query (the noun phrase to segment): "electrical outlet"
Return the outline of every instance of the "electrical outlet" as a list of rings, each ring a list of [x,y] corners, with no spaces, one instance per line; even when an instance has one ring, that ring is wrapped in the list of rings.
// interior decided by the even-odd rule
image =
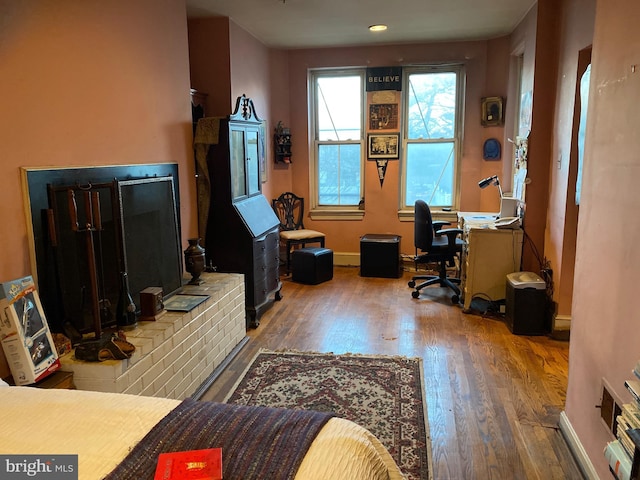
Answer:
[[[601,413],[601,417],[610,432],[612,432],[615,436],[617,429],[617,418],[621,413],[621,408],[612,395],[606,385],[603,385],[602,398],[600,407]]]
[[[603,386],[601,405],[601,417],[607,426],[610,431],[613,431],[613,425],[612,421],[615,402],[612,396],[605,386]]]

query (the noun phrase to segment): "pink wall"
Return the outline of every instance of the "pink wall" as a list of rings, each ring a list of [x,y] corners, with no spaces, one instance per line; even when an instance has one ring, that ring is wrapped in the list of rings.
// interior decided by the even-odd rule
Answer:
[[[271,107],[270,130],[267,131],[268,143],[270,149],[268,157],[269,165],[269,176],[268,181],[263,190],[268,199],[277,197],[280,193],[292,190],[292,166],[288,164],[275,164],[273,154],[273,137],[274,129],[278,122],[282,120],[283,126],[291,127],[290,115],[291,107],[288,88],[289,82],[289,66],[287,52],[282,50],[270,50],[270,88]]]
[[[192,87],[207,95],[206,116],[226,116],[233,112],[238,97],[244,94],[252,99],[259,118],[266,121],[266,136],[267,182],[263,184],[263,194],[269,199],[290,188],[290,177],[274,170],[272,132],[278,120],[284,120],[288,124],[288,100],[287,89],[282,87],[288,80],[286,57],[283,52],[269,49],[247,32],[226,17],[196,18],[188,20],[190,66]]]
[[[270,139],[270,134],[273,130],[274,124],[271,115],[271,100],[270,54],[269,49],[247,32],[238,26],[234,22],[230,22],[231,93],[234,108],[237,97],[245,94],[253,100],[257,115],[262,120],[266,121],[266,129],[267,139]],[[271,142],[266,142],[266,157],[267,179],[271,177],[270,173],[273,167]],[[266,198],[271,199],[271,192],[270,183],[268,182],[262,185],[262,191]]]
[[[494,189],[479,190],[476,183],[485,176],[504,173],[504,162],[487,162],[482,159],[482,144],[487,138],[496,137],[505,145],[507,140],[504,127],[483,128],[480,124],[480,99],[484,96],[506,96],[508,84],[509,39],[505,37],[485,42],[466,42],[439,44],[281,51],[268,49],[233,22],[229,21],[229,42],[212,43],[212,32],[220,22],[219,18],[189,21],[189,31],[192,78],[195,88],[209,94],[208,103],[224,104],[226,89],[216,90],[210,77],[218,73],[224,77],[224,68],[217,72],[198,64],[203,61],[214,64],[219,56],[224,65],[229,58],[229,74],[232,100],[243,92],[253,98],[259,115],[267,122],[267,180],[262,191],[269,200],[284,191],[290,190],[309,198],[309,166],[307,84],[308,68],[319,67],[407,65],[432,62],[461,62],[466,65],[467,85],[465,112],[465,136],[461,174],[462,192],[460,205],[463,210],[497,211],[499,207],[498,195]],[[399,221],[397,212],[400,176],[399,162],[389,162],[384,184],[381,188],[374,162],[367,162],[365,174],[366,215],[362,221],[321,221],[305,220],[305,226],[326,232],[328,246],[339,252],[359,252],[359,236],[371,232],[400,234],[406,238],[402,245],[403,253],[413,253],[413,223]],[[274,165],[272,132],[279,120],[291,128],[293,143],[293,163],[289,165]],[[227,115],[229,112],[216,112],[211,115]]]
[[[219,71],[192,70],[190,83],[185,6],[183,0],[128,0],[68,2],[41,0],[26,2],[0,0],[0,88],[4,115],[0,116],[0,141],[4,154],[0,171],[5,181],[0,214],[6,227],[0,231],[4,254],[0,258],[0,280],[32,274],[19,170],[20,166],[68,166],[179,162],[183,243],[197,231],[188,87],[209,92],[213,115],[228,115],[237,94],[244,93],[258,98],[257,111],[269,121],[269,133],[279,119],[290,125],[295,136],[294,163],[287,168],[269,166],[268,198],[288,188],[308,195],[306,71],[309,66],[392,65],[437,61],[465,61],[468,75],[461,209],[497,208],[491,193],[477,189],[478,178],[504,171],[504,162],[481,161],[481,144],[489,134],[505,140],[509,127],[495,131],[479,127],[480,96],[507,94],[503,75],[513,46],[525,44],[525,79],[540,101],[537,121],[550,125],[534,138],[546,141],[546,149],[531,153],[541,162],[534,181],[540,183],[531,195],[549,206],[545,253],[560,262],[566,237],[567,183],[565,167],[553,172],[555,158],[571,149],[567,142],[573,98],[577,51],[587,44],[592,26],[593,1],[566,0],[559,12],[551,0],[541,0],[541,24],[531,12],[510,38],[484,42],[292,51],[268,51],[226,19],[214,20],[215,28],[188,33],[202,36],[199,42],[226,41],[226,47],[190,53],[208,55],[206,69],[220,61],[221,83],[208,83]],[[636,127],[640,117],[635,106],[640,102],[640,69],[631,70],[638,62],[640,6],[635,0],[598,0],[595,24],[591,109],[577,245],[569,381],[566,414],[602,478],[610,476],[601,451],[611,437],[600,422],[598,406],[604,377],[621,400],[630,400],[623,385],[639,357],[640,334],[636,333],[635,279],[640,261],[632,236],[640,227],[637,212],[640,200],[634,189],[640,166],[636,153],[640,148]],[[341,251],[358,251],[358,236],[369,231],[402,233],[404,251],[411,252],[412,224],[397,221],[398,163],[392,161],[382,188],[371,164],[366,169],[367,214],[361,222],[310,222],[328,233],[330,246]],[[546,79],[545,85],[534,85],[533,68],[537,78]],[[537,57],[537,48],[553,49],[558,49]],[[246,53],[251,64],[232,57]],[[546,37],[548,27],[563,35]],[[559,59],[560,68],[545,64]],[[544,39],[536,46],[536,34]]]
[[[539,272],[542,265],[535,252],[545,252],[545,235],[549,190],[549,182],[550,154],[552,142],[552,118],[556,97],[556,80],[558,41],[558,3],[550,0],[538,1],[537,9],[533,9],[522,24],[520,31],[526,32],[526,42],[524,54],[523,85],[523,92],[532,91],[533,97],[533,104],[529,142],[527,170],[527,179],[531,182],[526,185],[526,213],[525,228],[528,240],[524,245],[523,250],[522,268],[526,271]]]
[[[213,17],[188,20],[189,63],[191,87],[207,95],[205,103],[205,115],[210,116],[225,116],[229,114],[233,106],[230,71],[231,67],[230,52],[230,20],[226,17]]]
[[[577,146],[575,142],[578,126],[574,113],[579,106],[576,100],[576,93],[579,88],[578,63],[580,52],[592,44],[595,13],[595,0],[566,0],[561,7],[560,26],[559,67],[557,77],[557,99],[554,114],[553,140],[550,167],[549,205],[544,255],[552,262],[555,290],[555,299],[558,304],[558,315],[570,315],[573,289],[576,238],[578,213],[575,203],[575,173],[577,169]]]
[[[638,307],[636,302],[640,256],[634,237],[640,230],[640,197],[637,193],[637,181],[640,176],[640,137],[637,132],[640,115],[636,106],[640,103],[640,68],[633,69],[639,62],[640,33],[637,28],[640,18],[640,4],[635,0],[597,0],[592,61],[591,91],[585,163],[578,230],[570,355],[570,368],[566,412],[583,445],[602,478],[611,478],[602,451],[611,437],[601,422],[599,409],[602,379],[606,379],[621,400],[627,402],[632,399],[624,387],[624,381],[632,376],[631,370],[640,357],[640,332],[638,328]]]
[[[504,145],[506,138],[503,127],[484,129],[480,123],[480,97],[491,95],[506,96],[507,84],[504,75],[508,68],[508,38],[486,42],[473,42],[345,48],[295,50],[289,51],[289,104],[296,107],[290,109],[291,127],[293,142],[293,163],[289,167],[293,190],[302,196],[309,197],[309,146],[306,141],[308,132],[307,78],[308,68],[329,67],[360,66],[364,67],[406,65],[434,62],[462,62],[466,65],[467,84],[465,114],[465,133],[461,174],[461,193],[460,209],[465,210],[499,210],[498,193],[490,189],[480,190],[476,183],[485,176],[502,173],[502,162],[487,162],[482,159],[482,144],[486,138],[496,135]],[[367,162],[365,173],[365,217],[360,221],[305,220],[305,226],[326,232],[328,246],[339,252],[359,252],[359,237],[367,233],[394,233],[403,235],[402,252],[413,254],[413,222],[400,222],[398,218],[400,173],[399,162],[389,162],[383,185],[379,182],[375,162]]]
[[[5,228],[0,229],[0,241],[4,252],[0,257],[0,279],[4,281],[34,273],[30,263],[25,206],[20,180],[20,167],[46,166],[50,167],[179,162],[183,243],[196,232],[194,169],[193,165],[186,13],[184,0],[129,0],[66,2],[51,0],[35,0],[27,2],[0,0],[0,90],[2,97],[2,114],[0,118],[0,144],[3,152],[0,175],[4,180],[0,214]]]

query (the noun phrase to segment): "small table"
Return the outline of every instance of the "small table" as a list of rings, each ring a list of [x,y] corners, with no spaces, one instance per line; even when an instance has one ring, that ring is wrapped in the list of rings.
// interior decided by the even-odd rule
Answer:
[[[360,276],[367,277],[398,278],[402,276],[402,265],[400,251],[401,236],[392,234],[366,234],[360,238]]]

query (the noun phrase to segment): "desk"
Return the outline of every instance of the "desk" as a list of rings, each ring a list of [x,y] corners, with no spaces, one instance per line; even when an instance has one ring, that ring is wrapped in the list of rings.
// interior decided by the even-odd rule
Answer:
[[[484,212],[458,212],[458,226],[463,230],[463,238],[466,242],[462,252],[461,271],[461,291],[464,310],[468,310],[474,295],[493,301],[506,299],[506,275],[520,270],[523,239],[523,229],[497,229],[493,225],[496,214]]]

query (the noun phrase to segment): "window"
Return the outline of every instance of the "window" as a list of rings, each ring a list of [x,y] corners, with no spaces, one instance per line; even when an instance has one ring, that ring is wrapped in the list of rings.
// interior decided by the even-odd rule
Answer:
[[[584,154],[587,119],[587,114],[589,99],[589,93],[591,70],[591,64],[588,64],[584,72],[581,77],[579,84],[580,115],[578,135],[578,165],[575,200],[576,205],[580,205],[582,176],[584,161]]]
[[[402,195],[402,208],[407,209],[412,208],[417,199],[422,199],[433,207],[453,207],[457,206],[458,188],[457,173],[458,169],[460,136],[462,67],[423,67],[404,70],[404,94],[405,102],[403,112],[404,133]]]
[[[363,132],[364,70],[353,69],[348,71],[315,71],[311,72],[312,98],[312,113],[311,118],[314,135],[313,139],[312,176],[312,208],[330,210],[334,212],[341,210],[354,211],[363,195],[362,189],[364,138]]]

